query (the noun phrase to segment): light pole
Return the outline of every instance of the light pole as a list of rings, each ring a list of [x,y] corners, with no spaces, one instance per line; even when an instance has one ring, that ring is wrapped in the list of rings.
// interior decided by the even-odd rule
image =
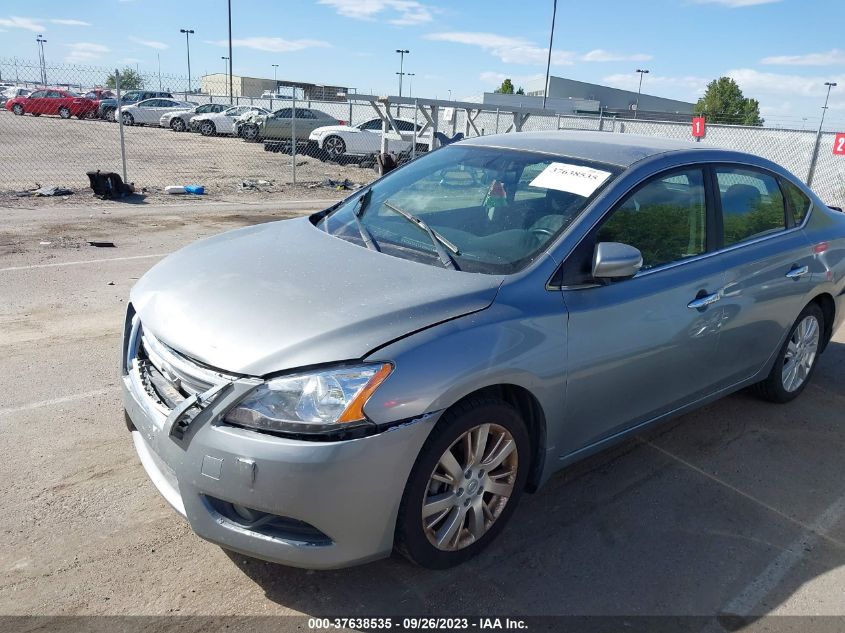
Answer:
[[[639,105],[642,86],[643,78],[644,74],[648,74],[650,71],[646,69],[637,69],[636,72],[640,74],[636,105],[635,114],[634,119],[638,118]]]
[[[409,82],[409,97],[413,97],[413,78],[415,75],[415,73],[407,73],[406,76],[410,77]]]
[[[450,89],[448,89],[449,97],[449,101],[453,100],[452,99],[452,90]]]
[[[228,25],[229,65],[229,90],[230,106],[233,102],[233,87],[232,64],[232,23],[231,0],[228,0]]]
[[[277,64],[271,64],[274,69],[274,84],[278,83],[277,82],[277,70],[279,65]],[[277,87],[278,86],[274,86],[274,92],[276,91]]]
[[[226,56],[221,56],[221,60],[224,60],[224,96],[226,93],[227,88],[226,85],[226,80],[230,71],[229,65],[228,63],[230,58]]]
[[[188,74],[188,92],[192,92],[191,77],[190,52],[189,39],[189,35],[194,33],[194,30],[190,29],[180,29],[180,33],[184,33],[186,37],[187,62]]]
[[[819,153],[823,125],[826,112],[828,105],[830,93],[832,88],[837,86],[837,82],[825,82],[824,86],[827,86],[827,92],[824,105],[822,109],[822,115],[818,131],[807,178],[807,185],[811,187]]]
[[[41,74],[42,84],[45,88],[47,83],[46,72],[46,61],[44,51],[44,45],[47,41],[40,33],[36,39],[39,49],[39,58],[41,69]]]
[[[402,81],[404,73],[403,70],[404,54],[407,54],[411,51],[404,49],[396,49],[396,53],[400,53],[400,70],[397,74],[399,75],[399,94],[398,96],[402,97]]]
[[[553,42],[554,28],[555,24],[557,0],[553,0],[553,12],[551,24],[550,37],[547,61],[547,65],[544,89],[543,94],[542,108],[545,110],[549,83],[550,66]]]

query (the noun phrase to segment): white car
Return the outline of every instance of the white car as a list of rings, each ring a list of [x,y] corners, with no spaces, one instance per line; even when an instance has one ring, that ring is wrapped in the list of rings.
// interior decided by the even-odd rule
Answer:
[[[218,134],[234,134],[234,122],[236,118],[251,113],[258,113],[269,114],[269,110],[256,106],[243,105],[230,107],[222,112],[205,114],[194,116],[190,121],[191,130],[198,130],[202,135],[211,136]]]
[[[0,106],[4,105],[7,100],[20,96],[27,96],[32,93],[29,89],[15,86],[5,86],[0,89]]]
[[[319,155],[334,160],[342,156],[368,156],[381,151],[382,121],[379,117],[355,126],[341,125],[321,127],[314,130],[309,136],[309,141],[316,144]],[[410,150],[414,140],[414,122],[410,120],[395,119],[399,134],[392,130],[387,132],[387,151],[397,153]],[[427,150],[430,143],[428,137],[417,136],[417,145]],[[423,128],[417,123],[417,134]]]
[[[197,106],[189,110],[180,110],[168,112],[160,117],[159,125],[164,128],[169,128],[177,132],[183,132],[188,130],[190,121],[194,116],[202,114],[208,114],[221,112],[228,108],[228,104],[209,103]]]
[[[141,124],[158,126],[163,115],[173,112],[190,110],[198,104],[187,102],[182,102],[167,98],[151,98],[129,105],[118,106],[119,115],[124,125],[130,125]]]

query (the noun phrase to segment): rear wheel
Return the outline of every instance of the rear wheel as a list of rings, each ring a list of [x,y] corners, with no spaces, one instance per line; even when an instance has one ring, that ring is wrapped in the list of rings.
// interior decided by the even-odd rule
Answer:
[[[69,108],[63,106],[59,108],[58,112],[59,116],[63,119],[67,119],[71,118],[71,112]]]
[[[24,113],[24,109],[22,105],[20,104],[14,104],[12,108],[12,110],[15,115],[22,116]]]
[[[795,399],[805,388],[816,368],[818,356],[822,343],[822,335],[824,331],[824,316],[818,304],[810,303],[800,314],[778,354],[777,360],[767,378],[754,386],[758,395],[772,402],[785,403]]]
[[[186,125],[184,120],[180,117],[176,117],[171,120],[170,125],[171,129],[177,132],[184,132],[186,129]]]
[[[241,135],[245,140],[250,141],[257,141],[259,138],[259,130],[257,125],[253,124],[247,124],[242,127]]]
[[[201,122],[199,129],[200,133],[205,136],[212,136],[216,134],[216,126],[212,121],[206,120]]]
[[[416,564],[431,568],[446,568],[462,563],[482,550],[499,534],[514,511],[526,482],[530,458],[530,441],[524,422],[515,408],[498,398],[476,398],[465,402],[446,412],[430,435],[416,461],[405,490],[397,519],[396,534],[397,549]]]
[[[116,110],[113,108],[109,108],[104,111],[103,116],[104,120],[115,122],[117,121],[116,116]]]

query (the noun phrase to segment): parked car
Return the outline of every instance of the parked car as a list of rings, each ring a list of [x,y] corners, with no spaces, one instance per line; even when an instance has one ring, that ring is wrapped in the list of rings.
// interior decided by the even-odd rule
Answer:
[[[129,90],[121,95],[121,105],[130,105],[146,99],[159,98],[173,99],[173,95],[169,92],[138,90]],[[118,104],[116,99],[102,99],[98,107],[97,116],[107,120],[115,121],[115,114]]]
[[[25,97],[32,93],[29,89],[15,86],[8,86],[0,90],[0,106],[5,106],[7,100],[17,97]]]
[[[319,155],[330,160],[335,160],[343,156],[367,156],[381,151],[382,120],[376,117],[357,126],[335,125],[317,128],[311,132],[309,138]],[[388,134],[387,151],[396,153],[405,152],[411,149],[414,141],[414,122],[409,120],[395,119],[399,134],[391,129]],[[417,140],[418,150],[427,151],[430,143],[427,138],[418,135]],[[422,130],[422,126],[417,124],[417,134]]]
[[[142,464],[161,493],[201,537],[248,555],[295,566],[330,569],[387,556],[395,549],[421,565],[438,568],[459,564],[489,545],[512,516],[523,490],[535,491],[556,471],[655,424],[748,386],[773,403],[789,402],[803,393],[833,332],[845,321],[845,214],[829,208],[795,176],[765,158],[668,139],[602,132],[540,132],[476,137],[424,155],[323,211],[304,217],[239,229],[189,245],[156,265],[132,288],[124,335],[123,391],[127,422]]]
[[[117,111],[124,125],[160,125],[161,117],[166,114],[174,112],[181,112],[192,109],[198,104],[187,102],[182,102],[172,99],[154,98],[127,105],[120,105]]]
[[[101,101],[105,99],[115,99],[115,94],[112,90],[103,88],[94,88],[85,93],[84,97],[94,102],[98,112]],[[96,115],[96,111],[92,114]]]
[[[75,116],[81,119],[91,115],[96,109],[94,102],[68,90],[51,88],[37,90],[26,96],[18,96],[6,101],[5,107],[17,115],[31,114],[35,116],[45,115],[57,115],[65,119]]]
[[[237,118],[251,113],[262,114],[269,114],[269,111],[261,107],[248,105],[230,107],[221,112],[200,114],[191,118],[190,123],[191,129],[199,131],[202,135],[211,136],[218,134],[232,134],[234,131],[234,122]]]
[[[308,108],[296,108],[294,118],[294,110],[290,108],[282,108],[271,114],[257,115],[251,116],[241,124],[238,135],[249,141],[257,141],[270,139],[291,141],[292,135],[292,125],[295,117],[295,127],[297,138],[305,141],[314,130],[320,127],[337,125],[341,122],[329,115],[319,110]]]
[[[192,117],[199,114],[217,113],[229,108],[228,104],[212,103],[195,106],[188,110],[171,111],[162,115],[159,122],[160,126],[166,128],[168,127],[178,132],[183,132],[189,130],[189,123]]]

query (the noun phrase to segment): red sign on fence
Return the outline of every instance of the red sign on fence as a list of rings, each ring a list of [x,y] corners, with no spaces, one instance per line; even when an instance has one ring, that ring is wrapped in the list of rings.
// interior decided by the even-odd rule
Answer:
[[[692,136],[696,138],[700,138],[705,136],[706,128],[705,117],[694,117],[692,120]]]
[[[835,136],[833,146],[833,155],[845,155],[845,133],[837,133]]]

